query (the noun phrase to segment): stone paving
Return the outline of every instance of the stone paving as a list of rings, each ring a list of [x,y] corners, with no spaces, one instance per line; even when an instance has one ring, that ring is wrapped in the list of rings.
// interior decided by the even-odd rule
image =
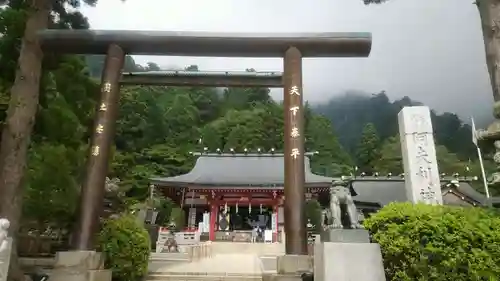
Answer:
[[[263,273],[275,272],[276,256],[284,254],[284,244],[238,243],[216,242],[212,244],[212,257],[196,260],[191,262],[187,261],[163,262],[159,260],[155,262],[150,263],[149,270],[148,281],[251,281],[261,281]]]
[[[212,257],[199,260],[193,262],[183,263],[162,267],[155,268],[154,273],[172,274],[180,274],[180,273],[196,275],[260,275],[262,272],[262,264],[258,255],[244,253],[246,254],[218,254]]]

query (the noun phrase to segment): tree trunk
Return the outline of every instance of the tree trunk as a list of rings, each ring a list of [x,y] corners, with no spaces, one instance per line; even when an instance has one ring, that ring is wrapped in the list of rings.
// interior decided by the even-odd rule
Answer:
[[[19,57],[15,81],[11,90],[10,100],[5,123],[2,133],[0,152],[0,216],[9,219],[11,223],[10,234],[15,240],[19,228],[22,206],[22,181],[25,171],[27,152],[38,106],[39,94],[39,86],[43,54],[36,36],[37,31],[47,28],[51,7],[51,0],[31,0],[31,9],[26,24]],[[19,267],[17,256],[16,241],[14,245],[8,281],[19,281],[24,280],[24,276]]]
[[[490,77],[491,85],[495,102],[500,102],[500,28],[500,0],[477,0],[476,4],[478,8],[480,16],[485,48],[487,66]],[[500,112],[495,114],[496,118],[500,118],[497,114],[500,114]]]

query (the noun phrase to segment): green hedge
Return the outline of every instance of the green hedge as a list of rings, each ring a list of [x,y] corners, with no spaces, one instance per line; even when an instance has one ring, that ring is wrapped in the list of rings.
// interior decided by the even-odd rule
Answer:
[[[492,211],[479,208],[465,208],[446,206],[434,206],[419,204],[415,205],[408,203],[393,203],[385,207],[364,221],[365,227],[371,232],[373,241],[380,244],[384,261],[384,266],[388,280],[401,281],[417,280],[462,281],[482,280],[489,281],[500,280],[500,217]]]
[[[112,270],[113,280],[126,281],[137,281],[142,279],[147,273],[150,250],[150,238],[148,233],[144,227],[140,224],[135,217],[129,215],[107,220],[104,225],[99,237],[100,249],[106,257],[106,268]]]
[[[321,231],[322,227],[322,209],[320,204],[317,200],[313,199],[306,201],[305,210],[306,214],[306,218],[313,226],[314,224],[314,231],[318,233]]]

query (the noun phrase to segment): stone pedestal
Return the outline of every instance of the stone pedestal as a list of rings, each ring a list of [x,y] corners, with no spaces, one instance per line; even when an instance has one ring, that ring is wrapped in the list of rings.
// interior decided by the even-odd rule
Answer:
[[[94,251],[71,251],[69,252],[57,252],[56,257],[55,264],[49,280],[52,281],[111,281],[112,277],[111,274],[111,270],[104,270],[104,259],[101,254]]]
[[[312,256],[304,255],[286,255],[282,256],[277,256],[277,274],[263,274],[262,281],[302,281],[301,275],[305,273],[311,273],[313,270],[313,260]]]
[[[339,281],[351,281],[355,280],[372,281],[386,281],[380,248],[378,244],[370,243],[340,243],[327,242],[316,245],[314,253],[314,281],[328,281],[332,280]]]
[[[332,229],[321,232],[321,242],[349,243],[370,243],[370,240],[368,231],[364,229]]]

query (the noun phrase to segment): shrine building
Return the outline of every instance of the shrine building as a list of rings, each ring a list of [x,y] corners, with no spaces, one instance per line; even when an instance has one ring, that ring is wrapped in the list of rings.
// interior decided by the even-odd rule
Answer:
[[[186,215],[187,232],[197,230],[205,235],[204,239],[209,240],[249,241],[251,231],[255,226],[272,231],[274,242],[280,241],[284,230],[284,214],[283,210],[284,194],[284,154],[278,153],[198,153],[194,168],[187,174],[163,178],[152,178],[151,182],[157,189],[180,205]],[[355,176],[332,178],[314,174],[311,170],[310,159],[315,154],[307,153],[305,159],[306,200],[316,198],[323,208],[327,208],[329,203],[329,191],[332,181],[345,180],[352,186],[356,194],[353,198],[359,211],[367,216],[392,202],[407,202],[404,177],[391,175]],[[471,186],[471,182],[478,178],[455,175],[440,177],[444,204],[467,206],[486,205],[486,197]],[[500,202],[499,198],[492,198],[493,203]]]
[[[200,154],[193,169],[188,174],[165,178],[154,178],[150,180],[155,188],[163,190],[166,195],[174,200],[186,210],[188,228],[203,227],[208,232],[210,240],[247,240],[249,233],[253,227],[257,226],[273,231],[273,241],[277,241],[283,227],[284,218],[282,205],[284,201],[284,155],[280,153],[250,153],[244,154],[230,153]],[[307,194],[328,194],[332,179],[311,173],[309,157],[305,156],[305,181]],[[201,226],[197,224],[201,222]]]

